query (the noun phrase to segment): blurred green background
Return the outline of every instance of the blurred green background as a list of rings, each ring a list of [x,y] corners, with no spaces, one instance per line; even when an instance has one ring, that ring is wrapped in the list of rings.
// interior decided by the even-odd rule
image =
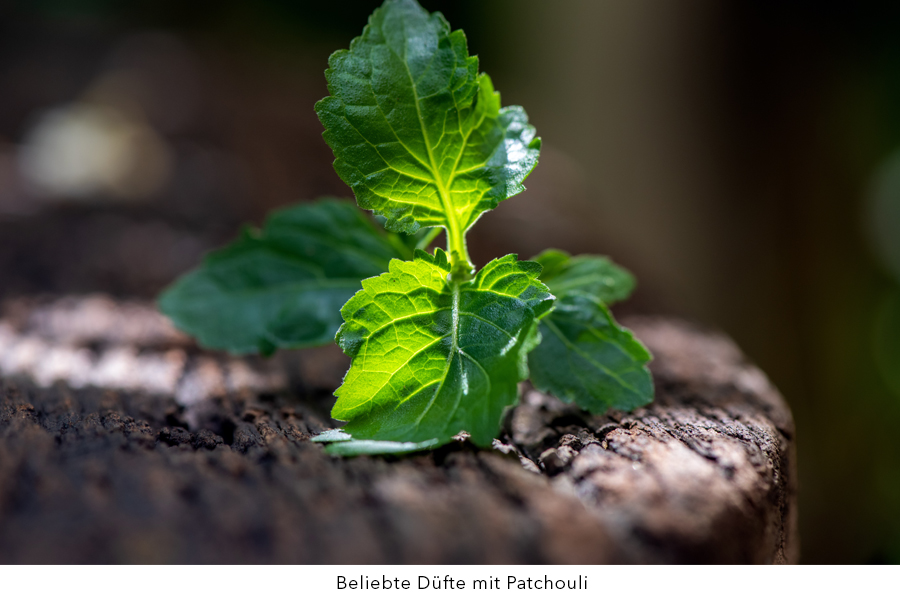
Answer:
[[[470,243],[477,263],[511,251],[528,257],[547,247],[608,254],[637,274],[640,290],[623,311],[677,315],[724,330],[769,374],[793,408],[798,430],[802,561],[813,563],[900,563],[900,29],[900,3],[786,3],[756,0],[667,2],[642,0],[422,0],[462,29],[507,104],[523,104],[544,141],[541,162],[527,183],[528,191],[484,217]],[[20,294],[102,291],[146,298],[196,262],[204,251],[233,237],[241,221],[258,221],[272,207],[325,194],[350,194],[334,173],[312,104],[327,93],[322,73],[330,53],[358,35],[377,1],[306,2],[281,0],[226,1],[0,0],[0,299]]]

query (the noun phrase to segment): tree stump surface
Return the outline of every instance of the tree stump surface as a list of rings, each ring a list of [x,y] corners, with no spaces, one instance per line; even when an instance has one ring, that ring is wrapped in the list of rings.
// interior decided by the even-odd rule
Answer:
[[[728,338],[676,320],[644,317],[624,320],[652,350],[656,400],[644,409],[593,416],[523,385],[523,400],[504,420],[504,430],[492,449],[479,449],[464,441],[434,451],[397,457],[332,458],[308,438],[336,425],[328,416],[334,390],[348,363],[336,348],[284,353],[272,360],[238,359],[197,349],[146,304],[91,296],[7,301],[0,311],[0,563],[789,563],[797,561],[794,429],[790,411],[762,372],[747,362]]]

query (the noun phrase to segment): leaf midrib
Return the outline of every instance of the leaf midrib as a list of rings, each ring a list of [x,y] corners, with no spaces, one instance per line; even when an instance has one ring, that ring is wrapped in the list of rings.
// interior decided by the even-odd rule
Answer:
[[[452,234],[447,238],[454,238],[460,235],[456,212],[436,164],[428,135],[422,115],[417,85],[409,68],[408,61],[399,55],[390,45],[386,44],[403,65],[413,90],[414,103],[421,131],[424,139],[432,173],[447,220],[448,227]],[[408,39],[405,20],[401,21],[404,35]],[[453,253],[449,256],[453,261]],[[458,117],[459,112],[457,107]]]
[[[450,367],[451,367],[454,356],[459,353],[459,348],[458,344],[460,285],[458,282],[450,282],[452,298],[451,327],[451,349],[448,355],[441,378],[441,383],[432,395],[428,404],[415,421],[416,430],[420,426],[421,422],[431,409],[444,386],[447,380]],[[453,408],[450,414],[455,414],[462,396],[462,394],[458,394]]]

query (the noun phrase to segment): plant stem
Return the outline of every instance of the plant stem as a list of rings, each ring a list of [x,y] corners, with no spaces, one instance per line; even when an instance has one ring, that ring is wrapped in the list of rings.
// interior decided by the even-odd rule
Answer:
[[[451,262],[451,270],[450,277],[451,281],[460,282],[471,280],[474,276],[475,270],[474,266],[469,256],[464,232],[459,229],[454,220],[447,229],[448,247],[448,252]]]

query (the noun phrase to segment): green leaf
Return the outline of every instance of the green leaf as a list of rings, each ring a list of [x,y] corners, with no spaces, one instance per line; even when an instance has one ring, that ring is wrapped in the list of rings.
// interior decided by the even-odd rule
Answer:
[[[625,299],[631,295],[635,286],[635,278],[631,273],[614,263],[608,257],[592,255],[580,255],[573,257],[564,251],[556,250],[547,250],[531,260],[539,262],[543,268],[541,279],[558,298],[571,293],[577,293],[590,296],[607,305]]]
[[[483,212],[495,208],[499,202],[524,190],[523,181],[536,164],[541,144],[521,107],[500,108],[500,98],[487,74],[478,74],[478,57],[469,57],[465,35],[460,30],[452,31],[441,13],[429,14],[413,0],[388,0],[371,15],[363,34],[351,42],[350,49],[336,52],[330,58],[326,76],[330,95],[317,103],[316,110],[326,130],[323,136],[336,155],[334,166],[340,177],[352,188],[361,207],[386,216],[388,230],[414,232],[421,226],[441,226],[447,230],[453,262],[468,262],[464,234]]]
[[[360,280],[384,272],[391,258],[412,254],[395,235],[379,231],[351,202],[324,200],[316,203],[304,203],[273,213],[266,222],[262,230],[246,229],[235,243],[208,255],[200,267],[184,276],[163,293],[159,301],[160,308],[181,329],[197,338],[202,346],[239,353],[271,353],[274,349],[318,345],[331,342],[341,323],[340,308],[360,287]]]
[[[399,233],[394,235],[403,243],[405,251],[404,258],[411,258],[416,249],[427,250],[443,230],[439,228],[423,228],[412,234]],[[374,215],[374,220],[381,228],[385,228],[386,221],[386,217],[379,215]]]
[[[353,361],[342,385],[335,393],[337,401],[332,412],[333,418],[350,422],[343,428],[355,438],[417,442],[435,439],[443,444],[463,429],[471,434],[473,442],[484,447],[497,435],[502,409],[517,402],[517,383],[527,377],[526,354],[538,340],[535,322],[551,308],[553,297],[538,279],[540,264],[516,260],[515,254],[497,259],[485,266],[470,282],[447,281],[451,268],[447,254],[439,248],[433,255],[417,250],[414,261],[391,261],[388,273],[363,281],[363,288],[340,311],[345,320],[338,333],[337,342]]]
[[[595,298],[577,293],[570,293],[558,299],[553,311],[540,322],[541,343],[529,356],[530,375],[533,385],[539,390],[550,393],[566,402],[574,402],[584,409],[594,413],[601,413],[611,408],[629,410],[649,403],[653,397],[652,377],[646,365],[653,357],[631,332],[616,323],[608,309]]]
[[[528,356],[532,383],[538,389],[552,394],[566,402],[574,402],[590,412],[601,413],[611,408],[629,410],[650,402],[653,397],[652,377],[646,365],[652,357],[645,347],[626,329],[617,324],[606,305],[627,298],[634,290],[635,280],[630,273],[603,256],[581,255],[574,257],[560,250],[547,250],[534,259],[544,267],[541,278],[558,299],[553,311],[542,320],[539,329],[542,337],[540,345]]]

